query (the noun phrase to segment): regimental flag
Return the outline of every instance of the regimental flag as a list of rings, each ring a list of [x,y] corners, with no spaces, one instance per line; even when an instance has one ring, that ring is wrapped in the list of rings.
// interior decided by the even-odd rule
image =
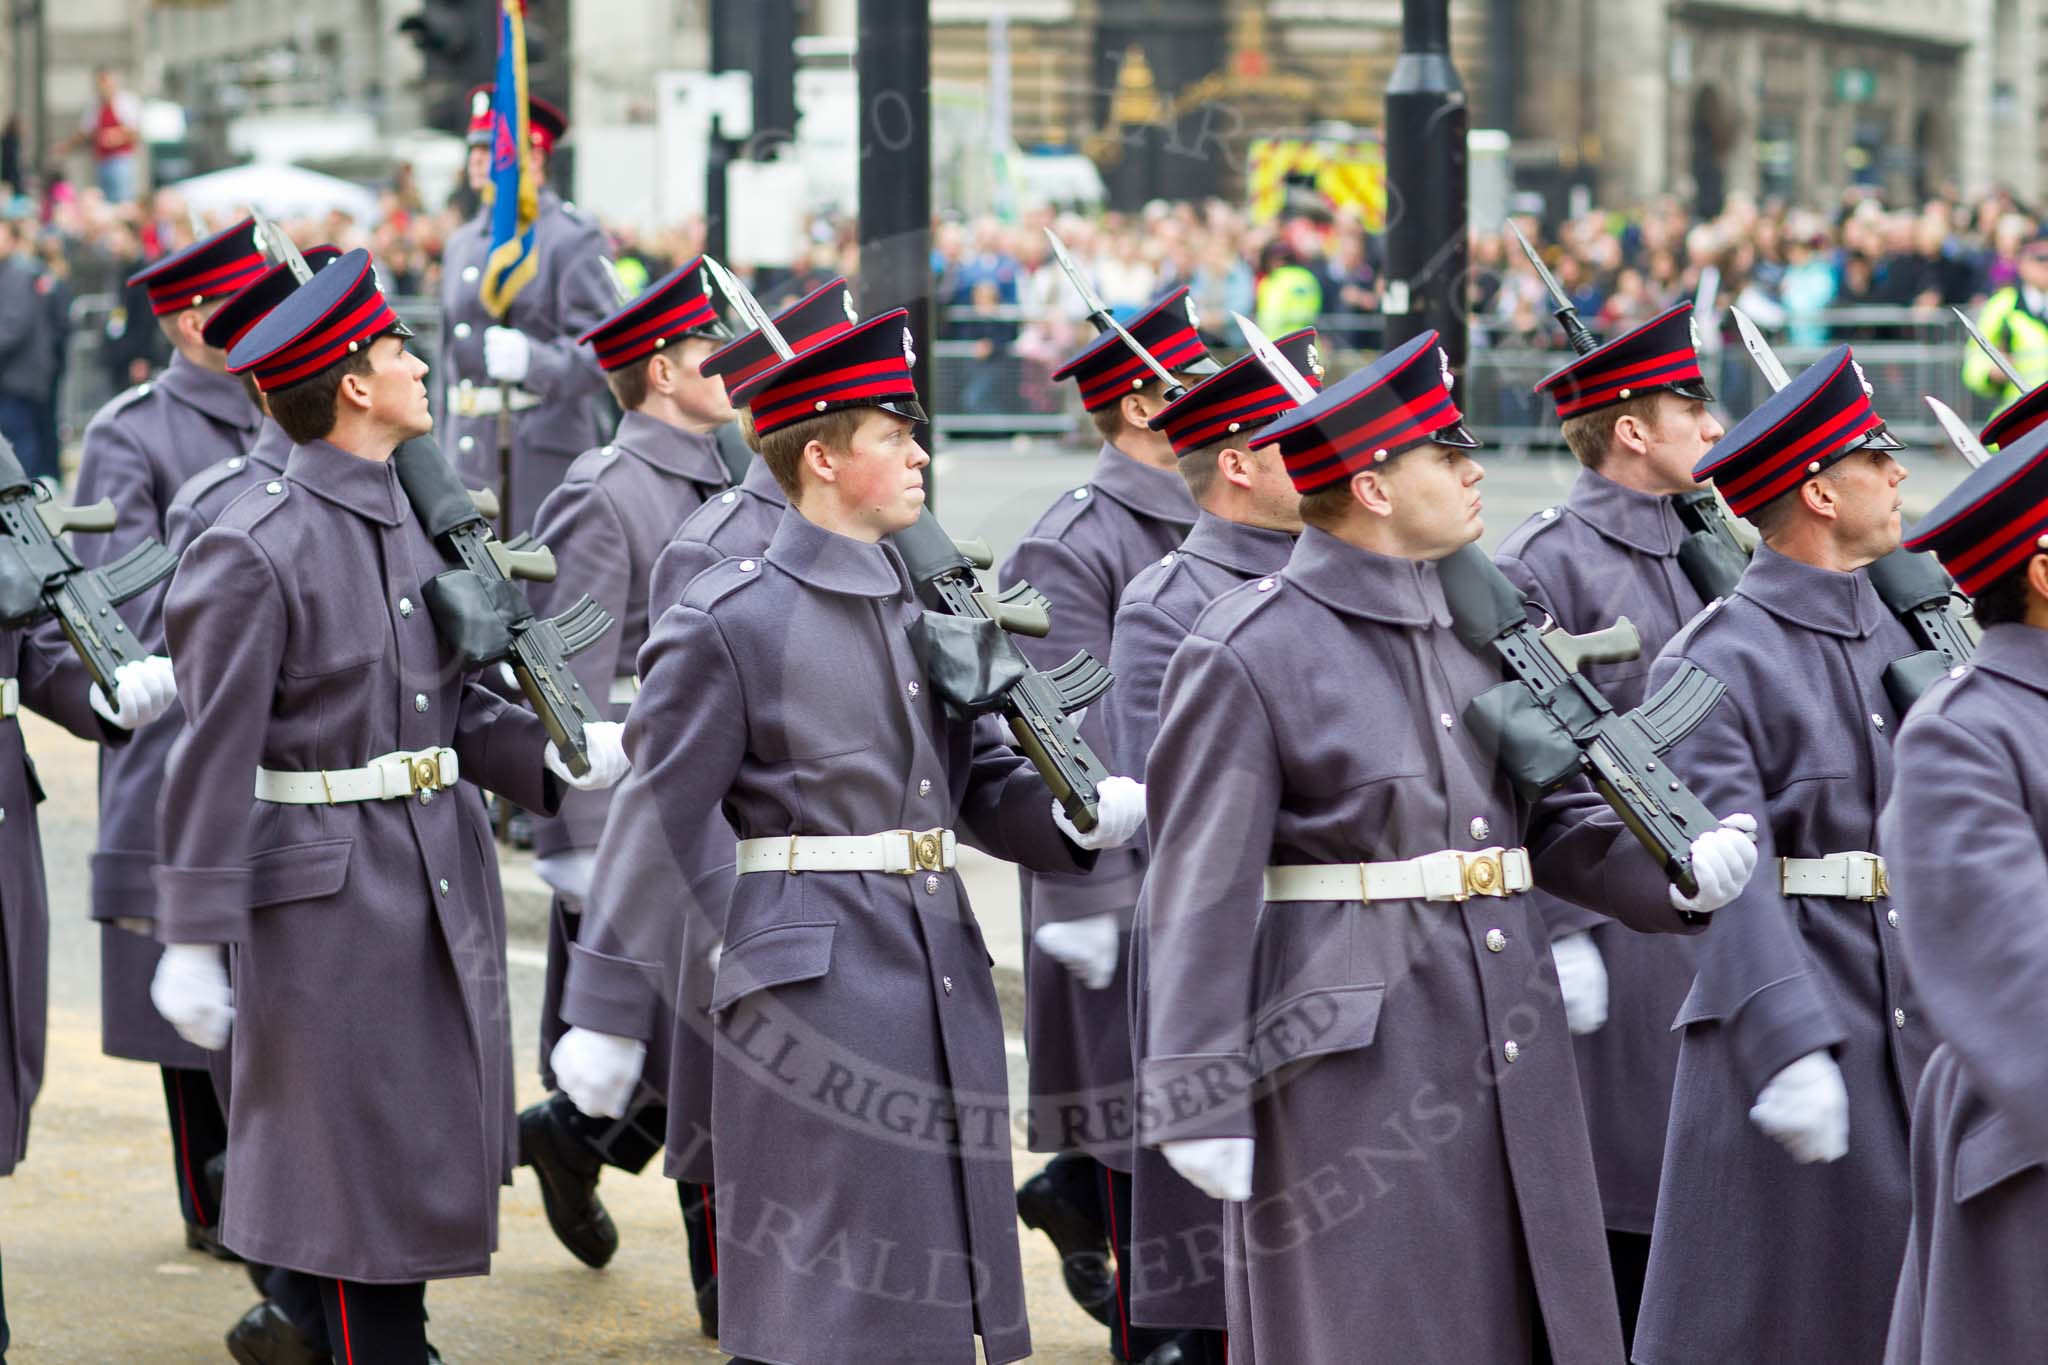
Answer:
[[[500,0],[498,60],[492,103],[491,165],[490,170],[491,246],[481,278],[480,300],[492,316],[503,319],[520,290],[538,273],[534,226],[539,210],[540,182],[527,149],[532,145],[524,22],[525,0]]]

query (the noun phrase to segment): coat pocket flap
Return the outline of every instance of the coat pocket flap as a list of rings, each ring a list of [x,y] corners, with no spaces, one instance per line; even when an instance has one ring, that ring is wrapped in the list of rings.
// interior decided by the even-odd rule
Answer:
[[[156,859],[153,853],[122,850],[104,850],[93,853],[90,858],[92,918],[104,921],[125,917],[153,918],[156,890],[152,869]]]
[[[1670,1026],[1671,1031],[1676,1031],[1696,1023],[1721,1022],[1726,1016],[1726,1011],[1718,1001],[1711,1000],[1699,981],[1695,979]]]
[[[1995,1115],[1961,1138],[1957,1145],[1953,1166],[1954,1201],[1961,1204],[2027,1170],[2048,1162],[2048,1153],[2000,1114]]]
[[[251,855],[247,861],[251,877],[250,904],[252,908],[323,899],[337,894],[346,882],[354,837],[343,837],[270,848]]]
[[[762,989],[823,977],[829,970],[835,924],[829,921],[778,924],[761,929],[725,947],[719,959],[709,1007],[712,1013],[721,1012],[746,995]]]
[[[1263,1077],[1292,1062],[1311,1056],[1342,1052],[1367,1047],[1374,1041],[1384,995],[1384,983],[1311,988],[1264,1007],[1254,1019],[1249,1050],[1249,1063],[1254,1077]]]

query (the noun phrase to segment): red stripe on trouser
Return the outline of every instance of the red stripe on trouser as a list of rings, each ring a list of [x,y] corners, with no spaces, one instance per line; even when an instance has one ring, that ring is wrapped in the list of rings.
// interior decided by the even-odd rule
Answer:
[[[344,1365],[354,1365],[352,1338],[349,1327],[346,1300],[345,1283],[337,1278],[336,1283],[337,1297],[342,1335],[343,1355]]]
[[[1117,1308],[1117,1325],[1125,1359],[1130,1360],[1129,1326],[1124,1308],[1124,1295],[1121,1280],[1121,1266],[1113,1184],[1115,1174],[1106,1165],[1102,1165],[1105,1188],[1105,1209],[1110,1224],[1112,1260],[1115,1267],[1112,1284]]]
[[[193,1208],[201,1225],[211,1227],[215,1220],[208,1217],[190,1168],[190,1156],[185,1105],[182,1080],[173,1080],[172,1087],[176,1099],[177,1115],[177,1128],[176,1141],[179,1164]]]
[[[711,1185],[699,1186],[702,1192],[706,1234],[709,1248],[712,1274],[715,1279],[718,1273],[718,1257],[713,1210],[714,1204],[714,1191]]]

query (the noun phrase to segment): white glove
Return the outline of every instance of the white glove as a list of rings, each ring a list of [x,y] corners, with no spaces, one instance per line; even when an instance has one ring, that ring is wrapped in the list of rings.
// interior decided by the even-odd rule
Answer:
[[[588,897],[594,874],[594,849],[572,849],[561,852],[535,856],[533,871],[553,889],[572,903],[571,908],[576,910]]]
[[[1088,989],[1103,989],[1113,984],[1120,955],[1120,938],[1117,915],[1112,911],[1072,921],[1046,923],[1033,932],[1033,943],[1078,978]]]
[[[206,1050],[218,1050],[226,1044],[235,1012],[222,949],[216,944],[174,944],[165,946],[150,987],[150,997],[157,1011],[187,1042]]]
[[[573,1026],[557,1043],[549,1055],[557,1086],[585,1114],[593,1118],[623,1118],[645,1064],[646,1046],[639,1040]]]
[[[531,357],[531,343],[523,332],[513,328],[494,326],[487,329],[484,335],[485,366],[488,377],[495,382],[514,384],[523,383],[529,372]]]
[[[550,740],[544,752],[544,762],[548,770],[577,791],[605,790],[623,779],[632,765],[623,748],[623,724],[619,722],[601,721],[588,724],[584,727],[585,746],[589,761],[589,769],[583,777],[572,776],[554,743]]]
[[[1225,1201],[1245,1201],[1251,1194],[1254,1140],[1250,1138],[1175,1139],[1161,1144],[1159,1151],[1178,1173],[1210,1197]]]
[[[1057,800],[1052,803],[1053,818],[1060,831],[1079,848],[1095,851],[1119,847],[1132,839],[1145,820],[1145,786],[1127,777],[1110,775],[1098,787],[1097,823],[1094,829],[1084,834],[1077,830]]]
[[[498,666],[498,675],[505,689],[512,694],[520,694],[522,690],[517,674],[509,662],[501,662]]]
[[[1581,931],[1553,941],[1551,945],[1569,1031],[1575,1035],[1591,1034],[1608,1022],[1609,982],[1603,959],[1589,932]]]
[[[1800,1164],[1836,1161],[1848,1152],[1848,1096],[1840,1070],[1828,1051],[1816,1051],[1800,1058],[1780,1071],[1766,1084],[1748,1114],[1759,1129],[1785,1147]]]
[[[1756,819],[1748,813],[1735,813],[1721,819],[1718,827],[1694,840],[1691,845],[1692,868],[1700,890],[1694,897],[1684,897],[1675,885],[1669,889],[1671,902],[1678,910],[1695,913],[1711,913],[1735,899],[1742,892],[1756,866],[1758,857],[1754,837],[1757,827]]]
[[[119,665],[115,674],[117,705],[109,703],[97,683],[91,686],[90,704],[96,712],[117,728],[131,731],[140,729],[159,717],[176,701],[175,683],[171,661],[161,654]]]

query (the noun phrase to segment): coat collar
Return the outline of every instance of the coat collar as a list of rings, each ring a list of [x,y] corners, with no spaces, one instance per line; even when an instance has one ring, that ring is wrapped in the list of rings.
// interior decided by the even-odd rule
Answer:
[[[883,544],[859,541],[829,531],[808,520],[795,507],[787,507],[784,512],[765,556],[769,561],[802,582],[825,591],[868,598],[887,598],[909,594],[912,587],[897,555]]]
[[[247,433],[253,438],[263,416],[252,402],[238,377],[205,369],[177,355],[156,382],[156,387],[219,422]]]
[[[391,462],[363,459],[323,439],[306,444],[293,447],[286,460],[285,473],[290,480],[317,495],[381,526],[399,526],[410,514]]]
[[[664,472],[682,477],[702,485],[722,488],[729,479],[714,435],[688,432],[639,411],[625,413],[614,437],[616,447]]]
[[[2008,622],[1986,628],[1973,659],[1974,666],[2041,692],[2048,692],[2048,631],[2016,622]]]
[[[1674,555],[1681,541],[1682,528],[1668,498],[1627,488],[1589,469],[1582,469],[1566,502],[1567,509],[1609,539],[1652,555],[1667,556]]]
[[[249,459],[273,472],[283,472],[293,445],[292,440],[274,420],[266,416],[260,423],[255,440],[246,453]]]
[[[738,487],[774,507],[787,507],[786,495],[761,456],[755,453],[750,460],[747,471]]]
[[[1887,614],[1864,572],[1846,573],[1820,568],[1791,558],[1760,545],[1734,591],[1790,623],[1845,638],[1863,638],[1874,632]]]
[[[1241,577],[1255,577],[1279,572],[1286,567],[1297,538],[1289,533],[1235,523],[1203,510],[1178,552],[1213,563]]]
[[[1175,471],[1146,465],[1105,443],[1089,477],[1090,486],[1142,515],[1158,520],[1191,527],[1198,517],[1198,509],[1184,479]]]
[[[1298,540],[1284,570],[1284,579],[1334,610],[1369,620],[1404,626],[1449,625],[1449,616],[1434,563],[1383,556],[1352,545],[1316,527],[1308,527]]]

